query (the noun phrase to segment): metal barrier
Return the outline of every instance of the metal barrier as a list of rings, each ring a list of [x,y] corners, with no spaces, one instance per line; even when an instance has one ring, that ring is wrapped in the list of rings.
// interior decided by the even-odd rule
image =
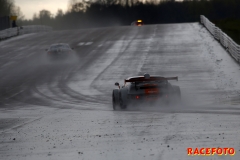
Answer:
[[[239,45],[235,42],[225,33],[219,28],[214,25],[216,24],[214,24],[208,20],[205,16],[202,15],[200,16],[201,22],[215,38],[215,39],[219,40],[219,41],[226,49],[234,59],[240,63],[240,45]]]
[[[52,27],[41,25],[28,25],[30,26],[26,26],[11,28],[0,31],[0,40],[3,40],[14,36],[26,34],[31,33],[43,32],[47,32],[52,31]]]
[[[23,26],[22,29],[19,29],[19,33],[20,35],[25,34],[32,33],[43,32],[47,32],[52,31],[52,27],[40,25],[31,25],[29,26]]]
[[[8,16],[2,16],[4,17],[0,17],[0,31],[5,29],[10,28],[10,17]]]

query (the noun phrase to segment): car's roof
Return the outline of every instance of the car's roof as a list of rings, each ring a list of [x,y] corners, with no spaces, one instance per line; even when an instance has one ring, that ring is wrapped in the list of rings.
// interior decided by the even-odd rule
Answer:
[[[69,44],[65,43],[56,43],[54,44],[50,45],[52,46],[69,46]]]
[[[66,43],[58,43],[50,45],[49,49],[51,50],[60,49],[64,49],[62,48],[67,49],[71,49],[71,47]]]

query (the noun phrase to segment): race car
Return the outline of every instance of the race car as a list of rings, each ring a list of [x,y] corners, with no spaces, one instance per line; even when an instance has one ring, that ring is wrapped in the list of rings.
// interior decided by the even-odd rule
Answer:
[[[47,54],[50,58],[51,59],[59,59],[57,58],[63,59],[70,56],[71,55],[68,55],[73,53],[73,48],[72,48],[66,43],[58,43],[54,44],[50,45],[50,46],[47,50],[46,48]]]
[[[130,24],[133,26],[140,26],[144,25],[143,21],[142,20],[138,20],[133,22]]]
[[[118,89],[114,89],[112,93],[112,101],[113,109],[115,110],[119,105],[121,109],[126,109],[128,105],[135,104],[141,104],[144,102],[156,102],[158,101],[163,102],[168,105],[169,103],[174,102],[178,103],[181,99],[181,94],[180,87],[178,86],[172,85],[167,81],[170,80],[177,80],[178,82],[178,77],[169,77],[155,76],[151,76],[148,74],[144,74],[144,76],[140,76],[130,77],[124,80],[124,84],[121,88],[118,82],[114,83],[116,84],[114,85],[118,87]]]

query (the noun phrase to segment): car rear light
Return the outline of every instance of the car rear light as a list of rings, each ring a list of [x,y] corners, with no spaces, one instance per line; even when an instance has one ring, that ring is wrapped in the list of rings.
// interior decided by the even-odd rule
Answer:
[[[137,99],[141,98],[137,95],[136,98]]]

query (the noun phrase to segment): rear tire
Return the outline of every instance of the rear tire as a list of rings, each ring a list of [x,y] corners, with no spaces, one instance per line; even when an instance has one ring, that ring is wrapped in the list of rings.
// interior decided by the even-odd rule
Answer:
[[[119,90],[118,89],[114,89],[112,95],[112,104],[113,110],[116,110],[119,104]]]
[[[112,95],[112,102],[113,110],[116,110],[116,105],[114,93]]]
[[[175,91],[176,95],[175,93],[176,97],[176,100],[179,102],[181,102],[181,94],[180,87],[178,86],[176,86]]]
[[[176,106],[178,104],[181,103],[181,94],[180,87],[178,86],[174,86],[174,95],[173,93],[174,97],[173,95],[173,101]]]
[[[120,108],[122,109],[126,109],[127,107],[126,103],[125,105],[122,98],[122,97],[121,93],[119,96],[119,100]]]

